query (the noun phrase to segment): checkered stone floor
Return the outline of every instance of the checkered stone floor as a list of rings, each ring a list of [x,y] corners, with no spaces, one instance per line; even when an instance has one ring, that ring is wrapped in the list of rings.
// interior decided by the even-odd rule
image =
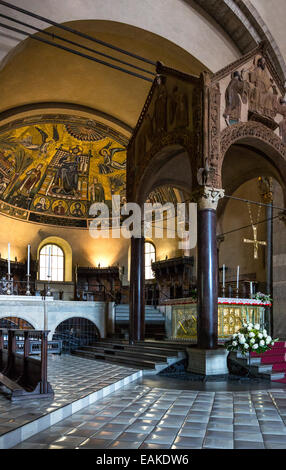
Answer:
[[[69,448],[86,449],[162,449],[166,448],[179,449],[214,449],[218,448],[229,449],[286,449],[286,389],[265,390],[254,392],[203,392],[154,388],[134,383],[124,387],[105,398],[87,407],[16,446],[15,449],[65,449]]]
[[[114,392],[120,387],[140,377],[142,372],[134,369],[86,359],[74,356],[64,355],[59,356],[50,355],[48,365],[48,379],[52,385],[55,393],[53,398],[12,402],[1,391],[0,396],[0,449],[7,448],[46,428],[99,399],[103,398],[106,394]]]

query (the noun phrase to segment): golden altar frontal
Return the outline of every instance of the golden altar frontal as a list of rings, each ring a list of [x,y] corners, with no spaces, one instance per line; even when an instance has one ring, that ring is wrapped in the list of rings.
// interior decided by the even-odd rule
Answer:
[[[218,298],[218,338],[226,338],[235,333],[239,330],[244,322],[259,323],[263,328],[265,324],[265,307],[271,306],[271,304],[252,299],[222,298]],[[185,299],[179,299],[168,304],[171,309],[171,319],[172,325],[171,329],[172,333],[170,339],[192,340],[196,340],[197,336],[197,304]]]

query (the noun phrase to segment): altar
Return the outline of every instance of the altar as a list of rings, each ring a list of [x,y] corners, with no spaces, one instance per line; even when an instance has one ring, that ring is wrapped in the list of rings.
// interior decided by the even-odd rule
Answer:
[[[271,306],[271,302],[264,302],[254,299],[226,298],[218,298],[218,338],[227,338],[238,331],[244,322],[259,323],[263,329],[266,325],[266,308]],[[192,341],[196,341],[197,337],[197,303],[189,299],[176,299],[165,304],[166,331],[169,339],[176,339]]]

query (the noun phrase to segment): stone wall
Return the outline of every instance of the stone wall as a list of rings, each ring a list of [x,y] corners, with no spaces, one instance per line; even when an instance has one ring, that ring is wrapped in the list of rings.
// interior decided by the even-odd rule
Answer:
[[[36,329],[46,329],[50,330],[49,337],[50,341],[58,325],[69,318],[76,317],[84,318],[89,320],[95,324],[99,331],[101,339],[106,337],[109,314],[109,307],[108,303],[102,302],[94,302],[88,301],[84,302],[76,301],[60,301],[49,299],[44,302],[41,298],[34,297],[28,298],[19,296],[15,296],[7,299],[7,296],[0,296],[0,318],[7,317],[17,317],[26,320]]]

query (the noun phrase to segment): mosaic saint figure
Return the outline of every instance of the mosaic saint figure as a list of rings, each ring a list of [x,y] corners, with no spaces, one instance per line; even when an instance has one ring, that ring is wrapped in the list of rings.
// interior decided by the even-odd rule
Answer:
[[[121,163],[115,160],[114,159],[114,155],[119,152],[125,151],[127,149],[123,148],[114,148],[110,149],[112,142],[108,142],[99,152],[99,155],[104,157],[104,162],[105,163],[97,165],[99,166],[99,171],[101,174],[105,174],[112,173],[114,169],[115,170],[121,170],[126,168],[126,159],[125,161]]]
[[[46,199],[43,197],[41,197],[38,201],[35,206],[35,209],[40,212],[43,212],[47,210],[48,208],[47,204],[46,203]]]
[[[73,208],[72,215],[75,216],[80,217],[84,215],[82,210],[80,202],[76,202],[74,205],[74,210]]]
[[[65,155],[59,159],[59,167],[56,173],[55,178],[54,189],[53,187],[54,192],[62,192],[66,194],[76,193],[78,186],[78,164],[77,160],[73,161],[68,155]]]
[[[90,199],[91,202],[104,202],[105,200],[105,195],[103,187],[101,183],[99,182],[97,177],[94,177],[93,179],[93,183],[89,185],[89,189]]]
[[[65,213],[66,211],[62,201],[58,201],[58,202],[53,208],[53,212],[57,215],[65,215]]]
[[[36,168],[33,168],[27,172],[23,182],[19,189],[19,191],[25,194],[29,194],[39,181],[41,178],[41,170],[43,166],[43,164],[39,163]]]

